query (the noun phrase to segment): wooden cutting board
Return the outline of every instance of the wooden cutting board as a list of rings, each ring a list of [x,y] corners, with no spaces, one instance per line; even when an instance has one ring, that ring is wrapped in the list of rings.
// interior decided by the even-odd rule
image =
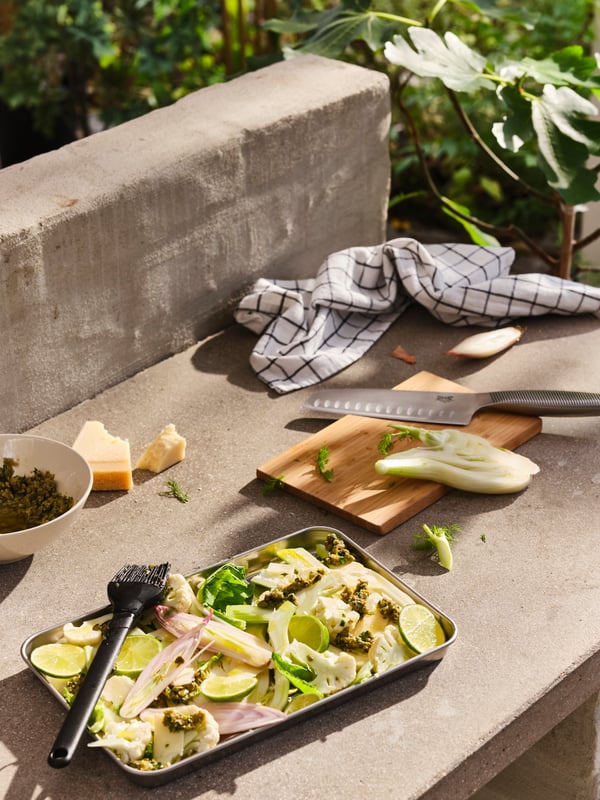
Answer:
[[[257,477],[263,480],[282,478],[285,490],[377,534],[384,535],[452,490],[436,482],[377,475],[373,465],[380,456],[378,443],[392,421],[349,415],[330,423],[321,431],[257,468]],[[538,434],[542,428],[541,418],[501,412],[483,411],[477,413],[469,425],[461,426],[461,430],[481,435],[495,445],[512,450]],[[470,392],[466,388],[428,372],[420,372],[398,385],[394,389],[458,392]],[[316,457],[321,447],[329,447],[330,457],[326,467],[333,470],[333,480],[329,483],[316,469]],[[444,426],[409,423],[423,427],[439,428]],[[410,445],[397,443],[394,452]]]

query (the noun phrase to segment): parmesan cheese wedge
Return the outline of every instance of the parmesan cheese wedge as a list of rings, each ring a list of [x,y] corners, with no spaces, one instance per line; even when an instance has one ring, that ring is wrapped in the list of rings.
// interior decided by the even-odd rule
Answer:
[[[129,442],[116,436],[111,435],[102,423],[94,420],[85,422],[73,445],[73,449],[80,453],[90,465],[94,477],[92,491],[129,491],[133,485]]]
[[[155,473],[160,473],[169,467],[185,458],[186,443],[186,439],[178,434],[173,424],[168,424],[161,432],[145,449],[136,464],[136,469],[141,469],[148,470]]]

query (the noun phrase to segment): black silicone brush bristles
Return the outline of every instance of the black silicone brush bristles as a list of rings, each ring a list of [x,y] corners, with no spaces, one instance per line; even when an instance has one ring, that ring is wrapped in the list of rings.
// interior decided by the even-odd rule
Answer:
[[[112,579],[110,583],[124,583],[136,582],[158,586],[164,586],[166,582],[171,566],[168,562],[157,565],[139,565],[131,564],[123,566]]]

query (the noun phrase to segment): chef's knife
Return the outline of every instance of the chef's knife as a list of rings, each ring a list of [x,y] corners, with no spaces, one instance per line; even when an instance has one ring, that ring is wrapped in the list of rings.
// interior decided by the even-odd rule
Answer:
[[[370,389],[331,389],[318,391],[310,396],[304,404],[304,408],[336,416],[354,415],[385,419],[425,422],[436,424],[467,425],[475,413],[482,409],[511,412],[532,416],[589,416],[600,415],[600,394],[574,391],[550,390],[516,390],[494,391],[485,393]]]

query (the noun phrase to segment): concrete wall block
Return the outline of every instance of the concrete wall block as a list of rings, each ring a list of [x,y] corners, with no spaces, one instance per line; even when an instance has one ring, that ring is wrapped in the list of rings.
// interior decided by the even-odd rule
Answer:
[[[341,248],[383,241],[389,186],[389,84],[384,74],[335,61],[309,56],[274,65],[224,84],[203,89],[168,107],[0,172],[0,396],[0,431],[22,431],[92,396],[230,323],[232,305],[256,277],[312,277],[325,256]]]
[[[600,800],[600,695],[595,694],[581,706],[481,790],[472,796],[472,800]]]

